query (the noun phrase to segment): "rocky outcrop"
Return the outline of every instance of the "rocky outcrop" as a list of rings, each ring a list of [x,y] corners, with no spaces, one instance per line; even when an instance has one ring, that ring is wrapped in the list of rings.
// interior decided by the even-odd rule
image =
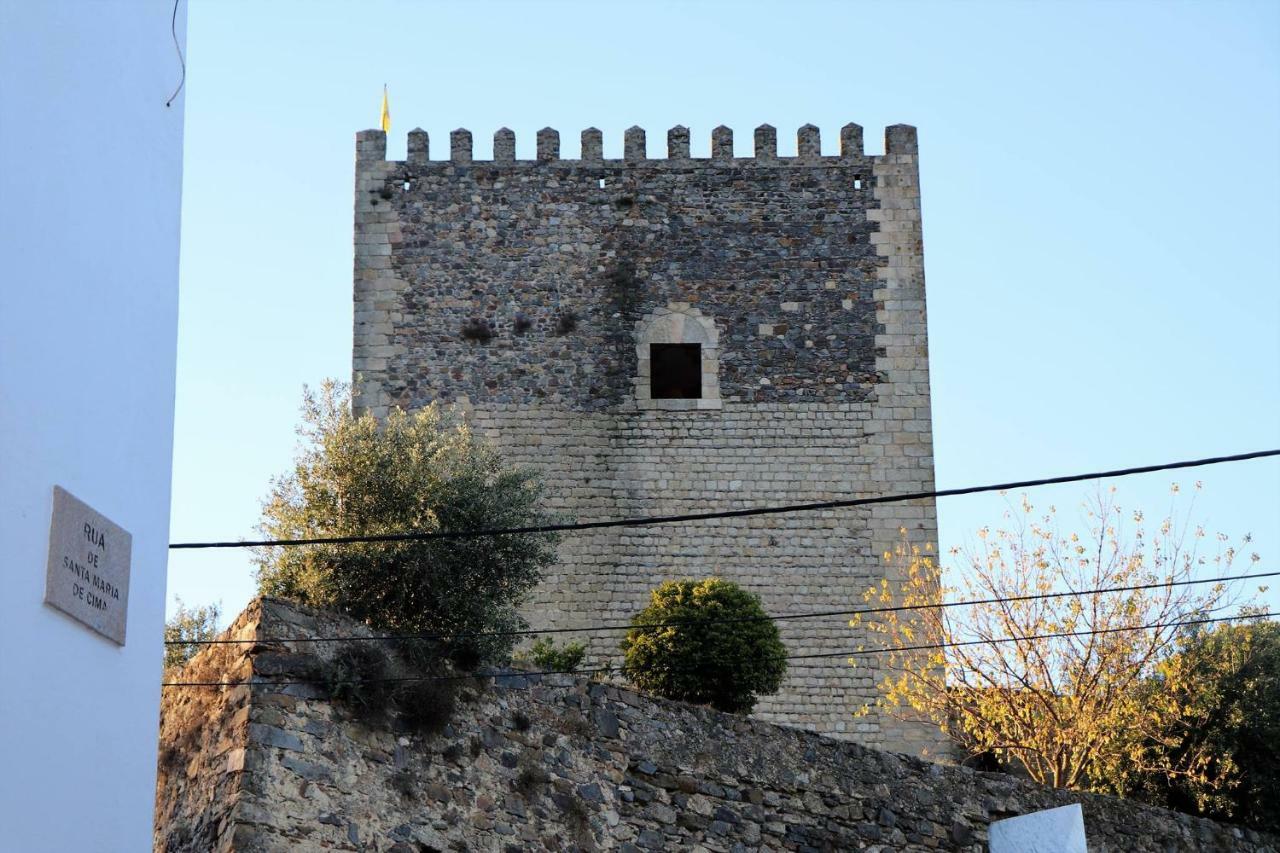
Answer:
[[[156,851],[391,851],[662,850],[748,851],[753,850],[982,851],[992,820],[1077,802],[1083,807],[1091,851],[1243,851],[1277,853],[1280,843],[1270,836],[1116,799],[1048,789],[1012,777],[922,761],[763,722],[647,697],[611,685],[563,676],[506,675],[462,685],[453,720],[436,735],[419,734],[399,715],[364,723],[313,682],[338,644],[307,641],[318,636],[369,636],[368,630],[345,619],[264,598],[250,606],[224,636],[245,643],[207,648],[176,679],[191,682],[254,680],[253,686],[168,688],[163,711],[155,845]]]

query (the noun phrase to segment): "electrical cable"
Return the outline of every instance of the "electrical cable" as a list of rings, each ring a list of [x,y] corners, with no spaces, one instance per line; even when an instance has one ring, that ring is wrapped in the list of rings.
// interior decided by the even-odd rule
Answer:
[[[810,503],[686,514],[657,516],[466,531],[423,531],[388,534],[306,538],[170,543],[170,550],[212,549],[417,541],[443,539],[458,539],[547,533],[620,527],[636,527],[722,519],[807,512],[1001,491],[1191,468],[1233,462],[1280,456],[1280,448],[1244,453],[1086,473],[1033,479],[986,485]]]
[[[877,654],[933,650],[976,645],[996,645],[1005,643],[1067,638],[1176,627],[1185,627],[1250,619],[1258,620],[1280,616],[1280,611],[1225,617],[1215,617],[1103,629],[995,638],[836,652],[784,656],[783,661],[846,657],[850,658]],[[612,673],[620,670],[615,666],[571,670],[538,670],[439,676],[412,676],[353,679],[348,683],[396,683],[468,680],[479,678],[523,678],[550,675],[588,675]],[[277,680],[265,679],[244,681],[196,681],[162,682],[161,687],[203,687],[278,686],[320,683],[315,679]]]
[[[703,619],[666,620],[639,625],[619,623],[567,628],[524,629],[506,631],[462,632],[451,634],[395,634],[360,637],[348,635],[325,635],[313,637],[276,637],[239,639],[167,640],[164,645],[181,646],[231,645],[266,643],[310,643],[356,641],[398,642],[403,641],[440,641],[489,637],[530,636],[639,629],[652,630],[669,627],[717,625],[839,617],[1030,601],[1075,596],[1095,595],[1264,578],[1280,576],[1280,571],[1110,587],[934,603],[823,611],[773,616],[768,615]]]
[[[185,85],[186,68],[185,59],[182,52],[181,47],[176,31],[176,17],[180,0],[174,0],[174,5],[171,20],[171,33],[176,51],[181,65],[181,76],[180,81],[174,92],[165,103],[166,108],[170,107]]]

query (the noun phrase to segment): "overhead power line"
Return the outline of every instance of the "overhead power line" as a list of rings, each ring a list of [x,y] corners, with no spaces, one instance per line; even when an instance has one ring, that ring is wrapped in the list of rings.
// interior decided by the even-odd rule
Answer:
[[[176,18],[180,0],[174,0],[174,4],[171,19],[171,33],[175,49],[180,62],[181,70],[181,77],[178,85],[172,94],[165,103],[165,107],[170,107],[176,99],[185,84],[186,70],[186,63],[176,31]]]
[[[1166,628],[1189,627],[1224,622],[1265,619],[1280,616],[1276,611],[1225,617],[1216,617],[1081,631],[1052,633],[880,648],[783,656],[783,661],[860,657],[878,654],[934,650],[979,645],[998,645],[1006,643],[1070,638]],[[352,679],[350,683],[397,683],[453,681],[480,678],[515,678],[551,675],[581,675],[607,674],[617,672],[619,667],[607,666],[593,668],[570,670],[553,670],[513,671],[459,675],[432,675]],[[190,681],[162,682],[162,687],[206,687],[277,686],[320,683],[320,679],[252,680],[236,681]]]
[[[422,531],[386,534],[280,539],[193,542],[170,543],[169,549],[176,550],[322,545],[461,539],[523,534],[534,534],[622,527],[637,527],[723,519],[808,512],[1018,489],[1192,468],[1278,456],[1280,448],[1230,455],[986,485],[809,503],[696,513],[491,529]]]
[[[164,644],[179,646],[231,645],[266,643],[314,643],[352,641],[369,642],[439,641],[488,637],[532,636],[575,633],[591,633],[639,628],[649,630],[671,627],[738,624],[768,621],[772,622],[888,613],[1019,602],[1077,596],[1083,596],[1255,579],[1280,576],[1280,571],[1110,587],[933,603],[819,611],[794,614],[715,618],[666,620],[639,625],[616,623],[577,627],[532,629],[444,634],[397,634],[361,636],[345,635],[327,635],[308,637],[272,637],[239,639],[167,640]]]

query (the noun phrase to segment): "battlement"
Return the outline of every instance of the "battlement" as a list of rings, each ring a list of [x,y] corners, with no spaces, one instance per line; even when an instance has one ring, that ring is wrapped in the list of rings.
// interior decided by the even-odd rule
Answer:
[[[648,158],[646,131],[636,125],[625,131],[622,159],[603,158],[603,133],[594,127],[581,131],[581,155],[579,159],[562,159],[560,155],[560,133],[555,129],[545,128],[537,132],[535,160],[518,160],[515,155],[516,134],[506,127],[495,131],[493,139],[493,160],[484,162],[493,165],[631,165],[635,164],[718,165],[802,166],[816,164],[837,165],[865,161],[862,126],[850,123],[839,129],[839,155],[822,155],[820,128],[808,123],[797,130],[797,156],[779,157],[776,128],[765,123],[754,130],[754,157],[734,157],[733,130],[722,125],[711,131],[710,157],[696,158],[690,154],[690,130],[683,126],[672,127],[667,133],[667,157]],[[448,160],[431,160],[428,132],[419,128],[408,132],[406,164],[470,164],[474,162],[472,133],[464,128],[450,132]],[[916,127],[898,123],[885,128],[885,155],[915,155],[918,149]],[[387,134],[380,130],[367,130],[357,133],[357,162],[386,161]]]

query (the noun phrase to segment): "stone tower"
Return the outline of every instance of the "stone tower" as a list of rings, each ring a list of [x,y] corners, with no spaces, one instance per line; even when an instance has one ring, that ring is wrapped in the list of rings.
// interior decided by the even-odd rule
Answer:
[[[430,159],[426,132],[409,133],[406,162],[386,161],[386,135],[374,130],[356,135],[354,392],[356,407],[379,415],[437,400],[459,404],[510,460],[542,471],[553,512],[578,521],[697,512],[928,490],[934,486],[916,130],[901,124],[886,129],[884,155],[865,155],[860,126],[841,128],[839,154],[823,154],[818,127],[800,127],[796,156],[779,156],[774,127],[756,128],[753,157],[735,157],[731,129],[712,131],[710,158],[691,158],[688,128],[669,130],[666,158],[649,159],[643,129],[626,131],[623,160],[604,159],[600,130],[583,131],[580,160],[561,159],[558,132],[538,131],[535,160],[517,160],[511,130],[495,133],[492,161],[474,161],[470,131],[452,132],[448,159]],[[543,584],[527,615],[534,626],[572,627],[626,621],[647,602],[647,591],[665,579],[721,575],[758,593],[773,616],[853,608],[886,573],[884,557],[907,527],[913,541],[936,543],[936,513],[932,500],[840,510],[569,533],[561,540],[559,565]],[[760,717],[893,749],[916,752],[937,733],[887,717],[852,717],[881,676],[873,657],[854,668],[839,656],[792,661],[783,691],[756,706]],[[781,621],[779,626],[792,655],[845,652],[862,641],[841,617]],[[593,655],[616,656],[619,631],[593,636]]]

